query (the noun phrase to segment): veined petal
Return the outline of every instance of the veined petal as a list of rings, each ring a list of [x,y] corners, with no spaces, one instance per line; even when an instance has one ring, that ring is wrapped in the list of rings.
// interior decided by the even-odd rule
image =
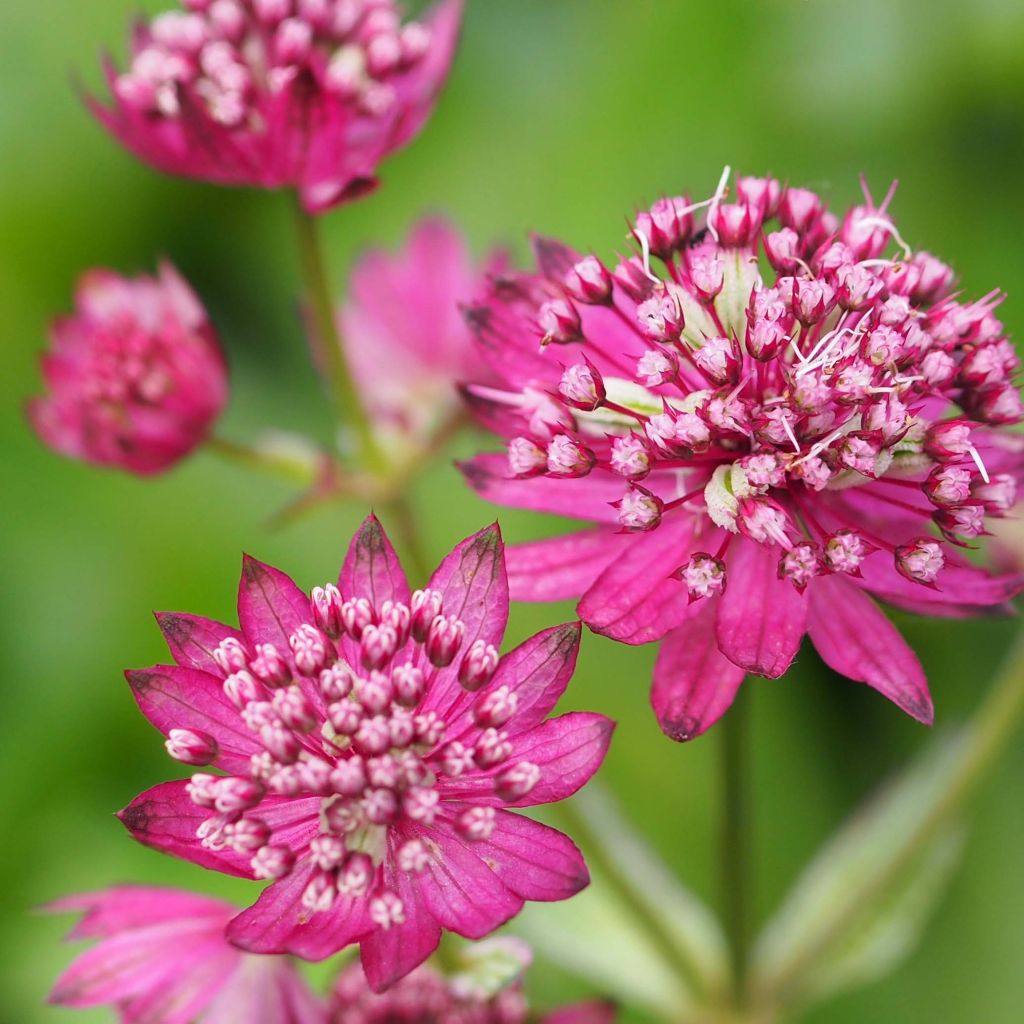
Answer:
[[[339,586],[345,598],[365,597],[379,609],[385,600],[407,603],[411,597],[407,580],[390,541],[377,518],[371,515],[363,523],[351,543],[339,576]]]
[[[221,680],[205,671],[172,666],[155,666],[150,669],[126,671],[126,677],[141,711],[152,724],[166,736],[176,727],[206,733],[217,741],[219,753],[213,764],[228,772],[249,772],[250,756],[263,751],[254,736],[244,725],[237,709],[224,694]]]
[[[177,664],[186,668],[196,669],[216,675],[222,674],[212,655],[222,640],[229,638],[244,641],[243,634],[238,630],[219,622],[190,614],[157,612],[155,616],[173,657]]]
[[[746,670],[734,664],[720,652],[714,633],[717,598],[704,600],[697,614],[663,638],[655,664],[651,702],[661,728],[670,739],[681,741],[694,739],[712,726],[731,705],[746,674]]]
[[[807,613],[806,595],[801,593],[789,582],[778,578],[777,570],[780,548],[742,540],[730,549],[727,564],[727,586],[719,601],[716,622],[716,633],[720,650],[734,663],[747,671],[773,678],[780,676],[788,669],[798,650],[806,627]]]
[[[56,913],[83,913],[82,917],[69,934],[69,938],[80,939],[116,935],[126,930],[170,921],[197,920],[205,919],[226,921],[235,911],[230,904],[194,893],[169,888],[125,885],[106,890],[63,897],[46,905],[45,910]]]
[[[239,621],[246,637],[251,643],[272,643],[283,657],[291,658],[289,637],[301,625],[312,621],[309,598],[286,574],[275,568],[245,555],[239,587],[238,600]]]
[[[912,717],[926,724],[932,724],[934,711],[923,670],[916,656],[881,610],[859,589],[836,575],[814,579],[809,588],[808,632],[821,658],[834,670],[847,677],[871,685]]]
[[[509,546],[506,550],[510,595],[514,601],[554,601],[581,597],[609,565],[628,551],[633,539],[630,535],[617,533],[606,527],[539,541]]]
[[[204,1011],[201,1024],[238,1024],[249,1021],[265,1024],[325,1024],[325,1010],[321,1000],[313,994],[292,963],[282,958],[243,955],[234,975]]]

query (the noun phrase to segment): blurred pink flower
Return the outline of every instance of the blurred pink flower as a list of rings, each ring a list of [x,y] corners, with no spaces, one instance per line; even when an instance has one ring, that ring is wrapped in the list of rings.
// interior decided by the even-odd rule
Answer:
[[[504,258],[495,253],[483,268],[477,269],[459,232],[444,220],[428,217],[415,226],[402,250],[393,256],[377,249],[368,253],[357,263],[350,281],[350,297],[340,313],[343,342],[374,427],[388,450],[426,448],[432,435],[462,409],[455,381],[479,378],[486,370],[458,307],[483,292],[487,274],[504,269]]]
[[[371,990],[359,965],[353,964],[344,970],[336,981],[328,1015],[330,1024],[494,1024],[523,1024],[532,1019],[520,980],[516,980],[491,994],[466,991],[458,977],[446,977],[430,966],[421,966],[379,995]],[[568,1006],[540,1017],[540,1024],[612,1024],[616,1016],[613,1005],[601,1000]],[[529,964],[529,951],[526,947],[527,959],[523,966]]]
[[[78,957],[60,977],[50,996],[50,1002],[78,1008],[112,1004],[125,1024],[225,1024],[235,1021],[258,1021],[262,1024],[326,1024],[325,1008],[309,990],[287,957],[262,957],[241,952],[225,940],[224,929],[238,908],[192,893],[163,888],[123,886],[100,892],[69,897],[50,905],[48,909],[60,912],[84,912],[84,916],[71,933],[73,939],[98,938],[102,941]]]
[[[111,107],[90,99],[90,106],[103,125],[139,158],[168,173],[234,185],[297,189],[308,212],[318,212],[374,189],[379,162],[415,137],[429,116],[451,65],[461,16],[461,0],[442,0],[423,21],[402,23],[397,4],[389,0],[184,0],[185,11],[169,11],[135,28],[130,68],[120,75],[108,62],[107,75],[112,94]]]
[[[371,987],[379,991],[419,965],[438,945],[442,928],[479,939],[519,912],[525,900],[561,900],[587,885],[587,869],[576,847],[558,831],[507,810],[565,799],[590,778],[605,756],[613,725],[601,715],[573,713],[545,721],[572,675],[579,642],[579,624],[550,628],[498,658],[509,612],[502,541],[495,525],[465,540],[444,560],[423,590],[412,593],[380,524],[371,516],[353,540],[336,585],[329,583],[306,594],[280,571],[249,558],[244,561],[238,603],[241,631],[187,614],[158,616],[177,664],[127,673],[141,710],[167,737],[166,748],[178,761],[222,770],[153,787],[120,814],[138,841],[215,870],[274,882],[228,926],[229,940],[253,952],[290,952],[315,961],[358,941]]]
[[[146,475],[164,470],[201,444],[227,400],[227,378],[223,357],[202,305],[173,267],[163,263],[157,277],[123,278],[107,270],[93,270],[83,277],[77,290],[75,314],[56,320],[52,330],[52,350],[42,358],[42,373],[50,393],[29,403],[29,418],[43,442],[70,457]]]
[[[992,575],[962,558],[957,550],[984,532],[985,517],[1007,515],[1020,477],[1022,438],[1004,428],[1022,417],[1013,375],[1019,361],[996,316],[997,292],[970,302],[951,295],[952,270],[926,252],[911,252],[887,212],[890,197],[876,207],[870,196],[838,220],[813,193],[764,179],[739,178],[736,203],[725,203],[726,175],[710,200],[663,199],[636,218],[632,233],[642,252],[611,269],[552,240],[537,239],[538,274],[505,276],[467,316],[499,386],[471,385],[467,397],[483,422],[508,440],[508,455],[481,455],[463,467],[473,487],[492,501],[591,521],[589,531],[509,549],[512,599],[551,600],[582,596],[578,613],[593,630],[630,644],[664,639],[655,670],[653,705],[665,733],[680,741],[700,734],[728,708],[747,671],[775,678],[788,669],[806,631],[825,662],[841,675],[870,684],[922,723],[933,720],[932,703],[920,663],[872,598],[920,613],[958,617],[1005,604],[1021,588],[1021,574]],[[665,268],[654,275],[651,255]]]

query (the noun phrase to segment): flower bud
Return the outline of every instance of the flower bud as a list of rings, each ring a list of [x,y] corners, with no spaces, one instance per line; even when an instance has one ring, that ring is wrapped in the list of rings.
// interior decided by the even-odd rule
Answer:
[[[545,450],[541,448],[529,438],[520,436],[514,438],[508,443],[507,454],[509,470],[513,476],[522,479],[533,477],[545,473],[547,469],[547,455]]]
[[[218,757],[219,745],[213,737],[203,732],[172,727],[165,742],[165,748],[170,756],[181,763],[198,766],[211,764]]]
[[[590,411],[595,409],[604,401],[606,394],[602,376],[589,360],[571,366],[564,371],[559,384],[559,392],[569,405],[581,410]]]
[[[465,632],[465,624],[455,616],[438,615],[432,623],[426,641],[425,647],[428,660],[436,667],[440,668],[451,664],[462,643]]]
[[[727,580],[725,562],[705,552],[698,552],[693,554],[687,562],[675,570],[672,576],[684,583],[688,591],[690,603],[698,599],[716,596],[725,590]]]
[[[650,491],[637,485],[631,485],[622,499],[611,504],[618,510],[618,522],[624,532],[645,532],[656,528],[660,523],[664,506],[663,501]]]
[[[813,578],[824,571],[824,564],[818,545],[804,540],[796,544],[781,556],[778,566],[779,579],[790,581],[801,593]]]
[[[932,538],[922,537],[896,548],[894,554],[895,567],[904,577],[912,581],[926,585],[933,585],[945,562],[945,557],[940,543]]]
[[[311,604],[315,625],[331,638],[336,639],[340,636],[343,628],[341,616],[341,611],[343,600],[340,592],[334,584],[328,583],[323,587],[314,587],[311,593]]]
[[[604,305],[611,301],[613,285],[612,274],[595,256],[589,255],[584,257],[569,270],[565,279],[565,287],[570,296],[577,301],[587,304]]]
[[[611,470],[630,480],[640,480],[647,476],[651,468],[651,459],[644,442],[633,434],[623,435],[613,440],[609,459]]]
[[[559,434],[552,439],[547,448],[547,466],[550,473],[557,476],[576,478],[588,475],[597,459],[591,450],[567,434]]]
[[[489,682],[497,669],[499,662],[499,655],[494,646],[477,638],[473,643],[468,651],[464,656],[460,665],[458,678],[462,687],[471,692],[479,690]]]
[[[568,298],[558,297],[547,301],[541,306],[538,315],[538,323],[542,337],[542,346],[553,343],[564,344],[582,340],[582,329],[579,313]]]
[[[660,287],[655,289],[652,295],[639,304],[636,311],[636,317],[644,336],[655,342],[677,342],[685,325],[681,303],[675,290],[667,287]]]

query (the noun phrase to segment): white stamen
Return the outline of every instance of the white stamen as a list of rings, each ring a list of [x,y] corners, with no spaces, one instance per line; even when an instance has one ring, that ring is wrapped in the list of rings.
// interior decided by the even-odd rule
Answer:
[[[798,454],[802,451],[790,424],[787,416],[781,416],[780,421],[789,439],[793,446],[796,453]]]
[[[892,222],[887,217],[877,216],[875,217],[865,217],[858,220],[856,225],[859,227],[866,225],[870,227],[882,227],[889,231],[897,245],[903,250],[905,260],[910,261],[913,255],[913,251],[900,234],[898,230]]]
[[[728,180],[731,174],[731,167],[727,164],[724,168],[715,192],[710,201],[708,215],[708,231],[716,243],[720,242],[717,231],[712,223],[715,211],[726,193],[726,188]]]
[[[975,447],[971,445],[968,450],[985,483],[990,483],[990,478],[987,469],[979,453]]]
[[[652,273],[650,267],[650,243],[645,233],[638,229],[634,229],[634,234],[641,246],[642,254],[642,265],[645,275],[656,284],[662,284],[661,279]]]

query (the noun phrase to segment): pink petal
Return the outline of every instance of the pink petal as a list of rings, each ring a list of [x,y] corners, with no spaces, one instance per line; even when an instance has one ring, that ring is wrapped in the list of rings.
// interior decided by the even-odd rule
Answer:
[[[238,594],[238,612],[240,625],[251,645],[258,643],[272,643],[283,657],[292,657],[288,639],[298,626],[312,621],[309,597],[283,572],[246,555],[244,559]]]
[[[482,498],[500,505],[526,509],[600,523],[617,523],[617,513],[609,504],[621,498],[624,489],[622,478],[607,471],[595,470],[585,477],[570,480],[547,477],[520,480],[509,476],[506,456],[502,454],[486,454],[458,464],[468,482]]]
[[[429,829],[407,828],[409,835],[423,840],[438,851],[417,879],[429,912],[442,926],[467,938],[478,939],[498,928],[522,909],[523,900],[504,885],[498,875],[474,849],[472,844],[455,835],[448,825],[440,823]]]
[[[187,781],[180,780],[157,785],[143,793],[117,815],[136,840],[145,845],[210,869],[243,877],[252,877],[250,862],[252,856],[237,853],[229,849],[213,850],[203,847],[195,832],[212,812],[193,803],[186,791]],[[314,797],[301,799],[266,797],[254,814],[272,826],[275,840],[293,848],[304,848],[319,829],[320,798]]]
[[[880,692],[916,720],[929,725],[933,723],[934,709],[923,670],[916,656],[889,620],[866,595],[848,581],[836,576],[827,576],[814,579],[807,591],[810,595],[808,625],[810,637],[822,659],[835,671],[849,678],[866,683]]]
[[[669,516],[655,531],[631,536],[629,545],[601,574],[579,603],[578,612],[585,623],[594,631],[628,644],[641,644],[658,640],[691,614],[687,589],[677,580],[670,578],[670,574],[688,558],[692,545],[692,520],[687,515]]]
[[[568,898],[585,888],[589,882],[589,874],[582,855],[573,842],[561,832],[521,815],[499,810],[496,816],[494,831],[489,839],[473,841],[472,848],[486,860],[508,888],[526,901],[556,901]],[[457,804],[450,809],[457,814]]]
[[[321,1000],[312,993],[303,978],[292,964],[283,958],[245,956],[241,967],[206,1009],[200,1024],[242,1024],[247,1021],[262,1024],[325,1024],[326,1012]]]
[[[237,709],[224,694],[221,680],[207,672],[175,666],[155,666],[149,669],[129,671],[125,674],[140,709],[149,721],[166,736],[176,727],[206,733],[217,741],[220,752],[214,763],[218,767],[230,773],[249,773],[251,755],[262,752],[262,748],[244,724]]]
[[[541,1019],[541,1024],[613,1024],[617,1017],[617,1007],[614,1002],[602,1000],[593,1000],[574,1004],[561,1008],[544,1015]]]
[[[165,922],[207,918],[220,919],[225,923],[236,910],[229,904],[194,893],[170,888],[126,885],[90,893],[72,895],[52,902],[45,907],[48,912],[61,913],[80,912],[84,915],[69,934],[75,939],[115,935],[129,929]]]
[[[698,614],[665,636],[661,643],[655,664],[651,700],[659,724],[669,738],[681,742],[695,738],[712,726],[731,705],[747,672],[733,663],[719,651],[714,630],[717,599],[705,599]]]
[[[601,528],[534,542],[509,546],[506,550],[510,595],[514,601],[554,601],[581,597],[608,566],[628,549],[632,542],[632,536]]]
[[[730,549],[727,560],[727,586],[719,601],[716,631],[719,646],[723,654],[737,665],[749,671],[772,678],[780,676],[788,669],[799,648],[807,624],[806,594],[800,594],[792,584],[778,578],[777,569],[781,549],[741,539]]]
[[[230,638],[242,641],[243,637],[240,631],[216,621],[188,614],[159,612],[155,616],[173,657],[178,664],[186,668],[196,669],[218,675],[222,674],[212,654],[223,639]]]
[[[615,723],[600,714],[572,712],[551,720],[514,738],[512,754],[502,766],[484,773],[470,772],[456,778],[443,778],[439,784],[443,799],[464,801],[494,806],[525,807],[562,800],[572,795],[596,772],[606,755]],[[513,801],[503,801],[494,793],[494,776],[501,768],[525,761],[536,765],[541,771],[540,781],[525,796]]]
[[[339,576],[339,586],[344,598],[365,597],[378,609],[387,599],[408,604],[410,597],[409,586],[394,550],[379,521],[372,514],[363,523],[351,543]]]
[[[374,927],[367,910],[367,900],[338,895],[330,910],[311,914],[302,906],[301,897],[313,874],[318,870],[309,858],[299,861],[291,874],[267,887],[253,906],[243,911],[230,922],[226,933],[229,941],[241,948],[256,953],[290,953],[312,961],[322,960],[363,937]]]

